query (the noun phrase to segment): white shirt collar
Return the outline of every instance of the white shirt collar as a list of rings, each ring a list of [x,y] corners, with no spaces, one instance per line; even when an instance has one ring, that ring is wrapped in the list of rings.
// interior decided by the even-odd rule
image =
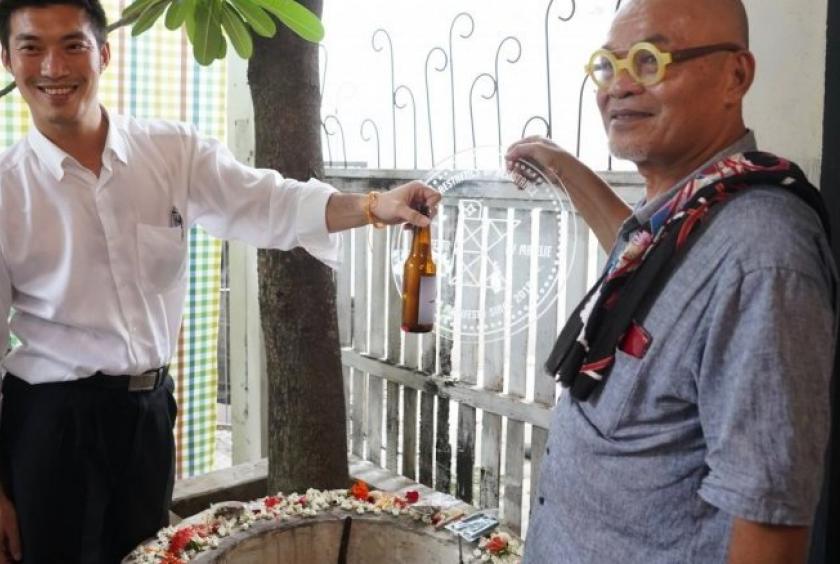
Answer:
[[[33,123],[30,128],[28,135],[28,142],[37,158],[58,181],[62,180],[64,175],[64,164],[67,159],[75,163],[75,159],[57,146],[44,135]],[[103,156],[111,152],[120,162],[127,164],[127,151],[123,131],[125,124],[123,119],[119,115],[112,118],[108,115],[104,108],[102,108],[104,117],[108,120],[108,131],[103,152]]]

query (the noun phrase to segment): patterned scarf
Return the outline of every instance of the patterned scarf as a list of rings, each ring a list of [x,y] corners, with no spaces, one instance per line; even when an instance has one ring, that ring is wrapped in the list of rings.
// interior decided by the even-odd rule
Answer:
[[[752,186],[776,186],[793,192],[813,208],[818,214],[827,234],[829,230],[828,215],[817,189],[811,185],[798,166],[768,153],[747,152],[725,158],[704,169],[681,189],[651,217],[650,221],[635,233],[619,257],[607,266],[603,275],[572,314],[559,336],[544,367],[578,400],[585,401],[598,386],[606,381],[614,361],[615,350],[636,316],[645,314],[644,310],[656,296],[675,266],[677,257],[687,248],[697,227],[714,206],[725,202],[733,195]]]

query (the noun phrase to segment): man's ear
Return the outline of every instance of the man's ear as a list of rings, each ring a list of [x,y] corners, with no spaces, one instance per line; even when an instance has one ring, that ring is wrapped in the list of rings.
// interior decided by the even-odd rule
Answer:
[[[107,67],[110,61],[110,45],[107,40],[100,48],[100,73],[104,71]]]
[[[2,61],[3,65],[7,72],[11,73],[11,63],[9,55],[8,49],[4,48],[2,50]]]
[[[739,103],[745,96],[751,87],[755,78],[756,66],[755,56],[750,52],[745,50],[734,54],[732,65],[730,69],[730,82],[727,94],[728,101]]]

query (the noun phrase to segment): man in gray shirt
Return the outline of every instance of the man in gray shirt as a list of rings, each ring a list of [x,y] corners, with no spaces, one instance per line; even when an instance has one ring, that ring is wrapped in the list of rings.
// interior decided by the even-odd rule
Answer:
[[[740,174],[753,173],[755,139],[742,119],[742,100],[751,85],[756,65],[749,49],[746,14],[739,0],[634,0],[618,13],[603,51],[594,56],[588,71],[599,88],[597,97],[613,155],[635,162],[646,183],[646,201],[632,211],[595,173],[547,139],[527,138],[512,146],[507,157],[512,169],[525,159],[562,179],[573,201],[611,257],[602,291],[625,268],[642,270],[651,238],[656,242],[657,223],[697,218],[687,239],[674,235],[677,251],[667,264],[669,273],[650,289],[604,365],[586,356],[572,389],[563,393],[554,412],[526,545],[527,563],[804,562],[812,519],[819,495],[829,424],[828,394],[835,335],[835,273],[819,213],[783,181],[751,184],[747,189],[731,181],[732,192],[715,205],[706,197],[694,198],[697,209],[683,208],[681,198],[713,177],[720,187]],[[603,305],[602,324],[610,323],[615,310],[595,292],[577,313],[585,327]],[[585,329],[575,341],[584,356],[595,347]],[[591,383],[580,392],[581,378]]]

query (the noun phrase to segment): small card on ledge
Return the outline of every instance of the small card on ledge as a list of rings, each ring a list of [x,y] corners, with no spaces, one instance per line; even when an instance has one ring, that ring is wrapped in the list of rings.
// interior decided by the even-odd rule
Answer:
[[[458,521],[448,524],[445,528],[460,536],[469,542],[474,542],[481,538],[484,534],[494,529],[499,525],[499,521],[494,517],[484,513],[478,512]]]

